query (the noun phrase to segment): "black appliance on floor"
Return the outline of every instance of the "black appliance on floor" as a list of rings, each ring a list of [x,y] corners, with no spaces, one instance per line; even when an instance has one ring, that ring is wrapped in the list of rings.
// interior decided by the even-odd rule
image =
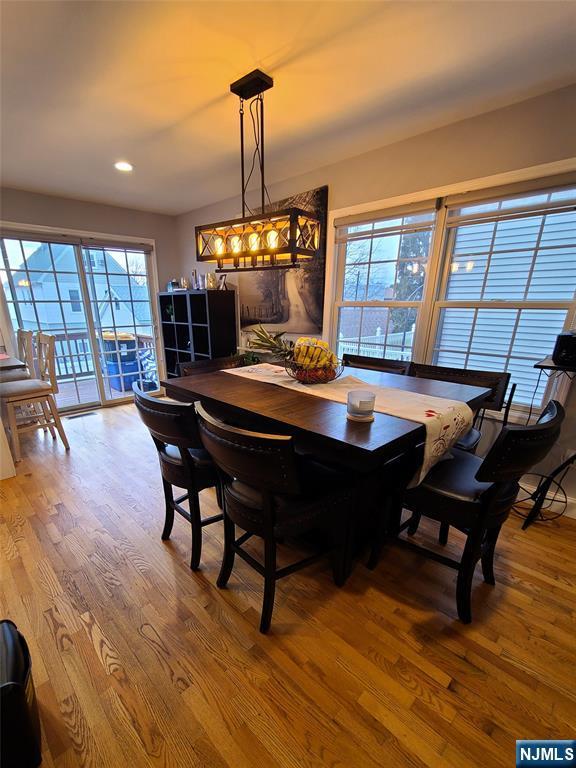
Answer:
[[[41,762],[41,732],[37,705],[31,670],[31,659],[26,641],[13,622],[9,620],[0,620],[0,765],[4,768],[36,768]]]

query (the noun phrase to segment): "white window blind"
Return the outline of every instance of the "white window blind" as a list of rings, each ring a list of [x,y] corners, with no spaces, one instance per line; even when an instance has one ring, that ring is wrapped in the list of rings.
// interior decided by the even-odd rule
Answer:
[[[576,186],[456,207],[448,207],[444,278],[437,307],[438,321],[433,346],[432,362],[439,365],[509,371],[517,387],[515,402],[526,406],[531,402],[538,378],[534,363],[551,354],[557,334],[565,327],[572,306],[576,289]],[[544,395],[547,380],[541,379],[534,402],[539,406]]]
[[[380,217],[376,213],[371,221],[344,223],[337,227],[337,237],[339,257],[338,290],[336,305],[336,343],[338,355],[350,354],[411,360],[419,310],[422,300],[435,220],[435,211],[432,202],[427,210],[411,210]]]

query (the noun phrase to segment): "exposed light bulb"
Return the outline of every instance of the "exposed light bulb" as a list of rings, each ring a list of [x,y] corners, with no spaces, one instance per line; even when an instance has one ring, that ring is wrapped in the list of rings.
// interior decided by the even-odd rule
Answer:
[[[278,230],[272,229],[267,232],[267,244],[270,249],[274,249],[278,248],[279,238]]]
[[[221,256],[224,252],[224,241],[222,237],[216,237],[214,242],[215,246],[216,253]]]
[[[258,233],[254,232],[249,235],[248,242],[250,251],[255,251],[259,249],[260,245],[260,239]]]
[[[235,253],[239,253],[241,249],[241,238],[237,235],[235,235],[230,238],[230,247],[232,252]]]

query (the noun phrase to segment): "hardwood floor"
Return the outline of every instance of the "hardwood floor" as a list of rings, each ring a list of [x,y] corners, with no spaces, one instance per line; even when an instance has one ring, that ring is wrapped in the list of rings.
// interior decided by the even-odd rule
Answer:
[[[155,450],[132,405],[64,420],[71,447],[69,454],[41,432],[24,437],[18,477],[2,482],[0,613],[16,622],[29,641],[44,733],[45,767],[254,766],[373,768],[380,766],[514,766],[515,738],[571,738],[576,728],[576,600],[576,520],[565,520],[520,531],[520,519],[510,518],[500,539],[496,563],[497,587],[484,585],[478,572],[473,597],[474,622],[466,627],[455,619],[454,572],[395,547],[387,550],[376,573],[358,563],[345,589],[336,589],[326,562],[279,581],[271,633],[263,637],[258,631],[262,584],[256,573],[238,559],[227,591],[215,588],[221,553],[221,523],[204,530],[203,570],[195,574],[189,570],[190,540],[188,525],[179,517],[170,542],[160,542],[164,508]],[[215,511],[213,492],[200,495],[205,513]],[[429,540],[437,531],[429,524],[418,537]],[[453,534],[447,549],[455,553],[459,542]]]

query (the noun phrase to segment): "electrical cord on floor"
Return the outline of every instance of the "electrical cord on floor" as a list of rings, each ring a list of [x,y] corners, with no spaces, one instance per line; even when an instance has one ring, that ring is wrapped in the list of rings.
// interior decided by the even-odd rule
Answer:
[[[541,508],[537,519],[538,521],[547,522],[557,519],[566,513],[568,502],[567,495],[562,483],[571,467],[571,464],[563,472],[559,480],[553,480],[550,491],[547,495]],[[531,491],[520,484],[520,491],[527,495],[518,498],[512,508],[516,515],[525,519],[530,513],[530,508],[522,509],[518,506],[528,501],[533,501],[535,491]],[[548,477],[539,473],[528,473],[527,477],[535,477],[539,479],[538,484]],[[559,505],[561,509],[546,513],[553,510],[554,505]],[[555,489],[552,494],[552,488]]]

